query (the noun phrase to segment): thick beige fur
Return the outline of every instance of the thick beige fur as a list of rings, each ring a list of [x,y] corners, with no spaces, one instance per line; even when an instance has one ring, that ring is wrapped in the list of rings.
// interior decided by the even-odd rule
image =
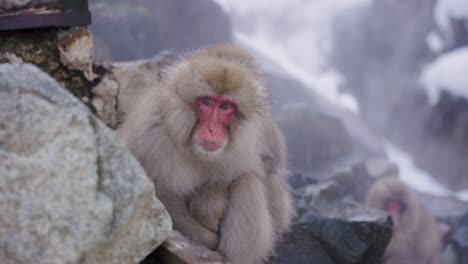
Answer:
[[[385,201],[389,199],[396,199],[402,201],[405,207],[400,216],[392,219],[394,223],[392,238],[386,249],[384,257],[384,264],[438,264],[440,261],[440,257],[442,249],[442,233],[435,221],[418,200],[414,192],[397,178],[390,177],[386,177],[377,181],[370,189],[366,198],[366,205],[378,209],[385,210]]]
[[[286,181],[286,149],[282,134],[272,117],[269,100],[258,66],[249,54],[235,46],[222,46],[202,50],[182,57],[167,69],[159,86],[148,90],[142,95],[125,119],[118,133],[143,166],[154,183],[157,195],[163,202],[172,216],[175,228],[190,238],[223,253],[231,263],[261,263],[271,255],[281,234],[287,231],[294,212],[288,185]],[[214,153],[204,151],[197,145],[193,135],[198,122],[195,106],[195,98],[206,95],[223,95],[233,99],[238,109],[227,131],[227,140],[223,149]]]

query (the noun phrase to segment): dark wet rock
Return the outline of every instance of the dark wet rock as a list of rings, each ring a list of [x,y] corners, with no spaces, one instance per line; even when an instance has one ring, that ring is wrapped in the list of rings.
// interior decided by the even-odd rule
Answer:
[[[355,202],[346,198],[334,182],[325,182],[315,185],[310,185],[295,191],[298,215],[294,222],[291,232],[285,238],[278,250],[278,257],[275,259],[276,263],[307,263],[312,260],[318,263],[378,263],[383,255],[386,246],[391,238],[392,226],[391,221],[385,213],[360,206]]]
[[[454,229],[453,230],[451,238],[452,241],[460,262],[458,263],[468,263],[468,210],[465,210],[465,214],[458,220]]]

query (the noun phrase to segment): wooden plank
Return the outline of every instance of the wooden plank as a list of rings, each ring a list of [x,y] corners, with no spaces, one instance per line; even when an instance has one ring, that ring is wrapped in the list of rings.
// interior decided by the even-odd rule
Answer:
[[[47,3],[48,6],[37,5],[33,2],[23,8],[9,11],[0,14],[0,30],[17,30],[38,28],[55,27],[85,26],[91,24],[91,14],[88,9],[88,0],[61,0],[58,1]]]
[[[86,26],[91,23],[91,12],[85,12],[83,13],[61,13],[39,14],[0,16],[0,30],[16,30],[37,28],[52,27]]]
[[[227,263],[224,256],[218,252],[210,250],[203,246],[195,243],[191,241],[176,231],[172,231],[171,235],[166,240],[156,251],[142,262],[139,264],[202,264],[200,263],[209,264],[225,264]]]

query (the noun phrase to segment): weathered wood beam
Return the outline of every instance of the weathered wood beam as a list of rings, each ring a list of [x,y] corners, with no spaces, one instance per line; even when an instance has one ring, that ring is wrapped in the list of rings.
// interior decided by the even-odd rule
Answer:
[[[210,250],[203,246],[195,243],[191,241],[176,231],[172,231],[171,235],[166,240],[154,253],[149,256],[142,262],[139,264],[202,264],[200,263],[209,264],[223,264],[227,263],[224,256],[218,252]]]
[[[0,14],[0,31],[11,30],[17,30],[38,28],[53,27],[85,26],[91,24],[91,13],[89,12],[87,0],[61,0],[45,6],[31,4],[18,9],[9,10]]]

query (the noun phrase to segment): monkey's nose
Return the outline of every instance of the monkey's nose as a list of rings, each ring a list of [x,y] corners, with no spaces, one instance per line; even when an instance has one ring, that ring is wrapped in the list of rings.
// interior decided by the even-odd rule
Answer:
[[[208,128],[208,131],[213,134],[217,132],[218,130],[218,126],[214,125],[210,125]]]

